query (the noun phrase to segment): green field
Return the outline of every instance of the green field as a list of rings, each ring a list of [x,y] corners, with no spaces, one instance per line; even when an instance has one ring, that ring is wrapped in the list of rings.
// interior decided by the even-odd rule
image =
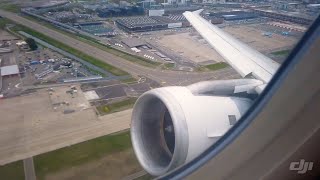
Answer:
[[[175,67],[175,63],[165,63],[162,68],[163,69],[168,69],[166,70],[170,69],[173,69]]]
[[[162,64],[162,63],[151,61],[139,56],[130,54],[114,48],[110,46],[105,45],[90,37],[78,34],[73,34],[60,29],[49,23],[30,16],[25,16],[25,18],[39,23],[49,28],[74,38],[91,45],[105,51],[122,58],[129,61],[148,67],[156,67]]]
[[[103,115],[117,112],[132,108],[134,104],[137,99],[138,98],[131,98],[118,102],[106,105],[98,106],[97,109],[101,115]]]
[[[12,163],[4,165],[5,166],[0,166],[0,179],[9,180],[22,180],[24,179],[24,175],[23,162],[21,161],[17,161]]]
[[[18,37],[22,37],[23,36],[15,32],[11,31],[7,29],[5,29],[6,25],[9,24],[15,24],[13,22],[9,20],[4,18],[0,18],[0,28],[1,30],[5,30],[12,34],[13,35]]]
[[[133,78],[134,77],[129,77],[129,78],[121,80],[119,81],[123,83],[130,84],[137,83],[137,79]]]
[[[0,9],[1,9],[12,12],[16,13],[20,12],[20,6],[16,4],[13,4],[9,2],[1,2]]]
[[[7,23],[8,25],[10,22],[10,21],[4,18],[0,18],[0,29],[4,29]]]
[[[212,64],[210,65],[206,65],[205,67],[210,70],[217,70],[225,68],[229,66],[227,63],[223,62],[219,62],[219,63]]]
[[[129,130],[122,133],[111,135],[104,136],[84,142],[57,150],[39,155],[34,157],[34,161],[36,173],[39,179],[43,179],[48,174],[56,172],[60,170],[66,170],[71,168],[77,166],[96,160],[111,154],[131,149],[131,143]]]
[[[291,50],[282,50],[280,51],[272,52],[271,54],[278,56],[288,56],[290,54]]]

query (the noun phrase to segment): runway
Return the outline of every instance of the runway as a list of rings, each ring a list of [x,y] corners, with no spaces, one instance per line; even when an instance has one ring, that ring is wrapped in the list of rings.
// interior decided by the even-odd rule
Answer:
[[[153,69],[136,64],[122,58],[114,55],[102,50],[88,44],[46,27],[13,13],[0,10],[0,15],[9,19],[17,23],[33,29],[54,39],[85,53],[91,56],[106,62],[135,76],[142,75],[154,80],[162,84],[167,85],[186,85],[203,80],[216,79],[223,79],[227,78],[240,77],[232,68],[228,68],[212,72],[199,73],[195,72],[191,72],[169,71],[165,70]]]

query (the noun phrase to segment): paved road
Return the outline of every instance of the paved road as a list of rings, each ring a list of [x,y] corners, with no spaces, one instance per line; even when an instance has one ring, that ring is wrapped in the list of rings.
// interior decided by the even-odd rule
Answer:
[[[185,85],[189,84],[203,80],[212,79],[226,79],[240,76],[232,69],[228,68],[213,72],[209,72],[205,73],[168,71],[164,70],[154,69],[142,66],[128,61],[120,57],[114,55],[90,45],[81,41],[75,39],[46,27],[22,17],[17,15],[17,14],[0,10],[0,15],[18,23],[47,35],[48,36],[66,44],[76,49],[96,58],[104,61],[118,68],[126,71],[135,76],[139,75],[143,75],[159,82],[166,85]]]
[[[24,168],[25,180],[36,180],[36,176],[34,166],[33,157],[29,157],[31,158],[24,159],[23,162]]]

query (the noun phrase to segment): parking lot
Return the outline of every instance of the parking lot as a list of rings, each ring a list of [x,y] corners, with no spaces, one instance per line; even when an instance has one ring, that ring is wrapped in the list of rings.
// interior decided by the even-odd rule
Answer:
[[[23,87],[32,87],[36,85],[43,84],[61,83],[71,79],[76,81],[78,77],[79,78],[97,76],[96,72],[93,72],[79,62],[69,58],[67,58],[59,53],[38,44],[38,50],[30,51],[22,45],[17,45],[23,41],[12,37],[11,40],[0,41],[3,47],[12,49],[12,52],[8,53],[4,53],[0,54],[1,64],[0,62],[1,67],[14,65],[18,65],[19,74],[1,77],[0,82],[1,83],[0,90],[0,94],[2,94],[6,97],[12,97],[18,95],[24,91]],[[4,37],[0,37],[2,40]]]
[[[62,82],[65,80],[73,78],[90,76],[95,75],[88,71],[84,66],[77,62],[71,59],[63,57],[64,56],[49,49],[40,47],[38,50],[30,52],[23,52],[18,56],[19,64],[22,69],[21,77],[22,77],[23,84],[27,86],[31,85],[35,85],[43,83],[53,83]]]

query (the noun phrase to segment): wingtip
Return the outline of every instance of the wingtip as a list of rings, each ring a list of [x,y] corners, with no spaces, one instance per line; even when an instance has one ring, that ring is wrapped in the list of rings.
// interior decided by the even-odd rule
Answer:
[[[205,9],[198,9],[200,10],[193,11],[193,13],[198,14],[199,14]]]
[[[192,11],[186,11],[182,14],[186,17],[187,14],[191,14],[190,13],[199,15],[204,9],[198,9],[200,10]]]

